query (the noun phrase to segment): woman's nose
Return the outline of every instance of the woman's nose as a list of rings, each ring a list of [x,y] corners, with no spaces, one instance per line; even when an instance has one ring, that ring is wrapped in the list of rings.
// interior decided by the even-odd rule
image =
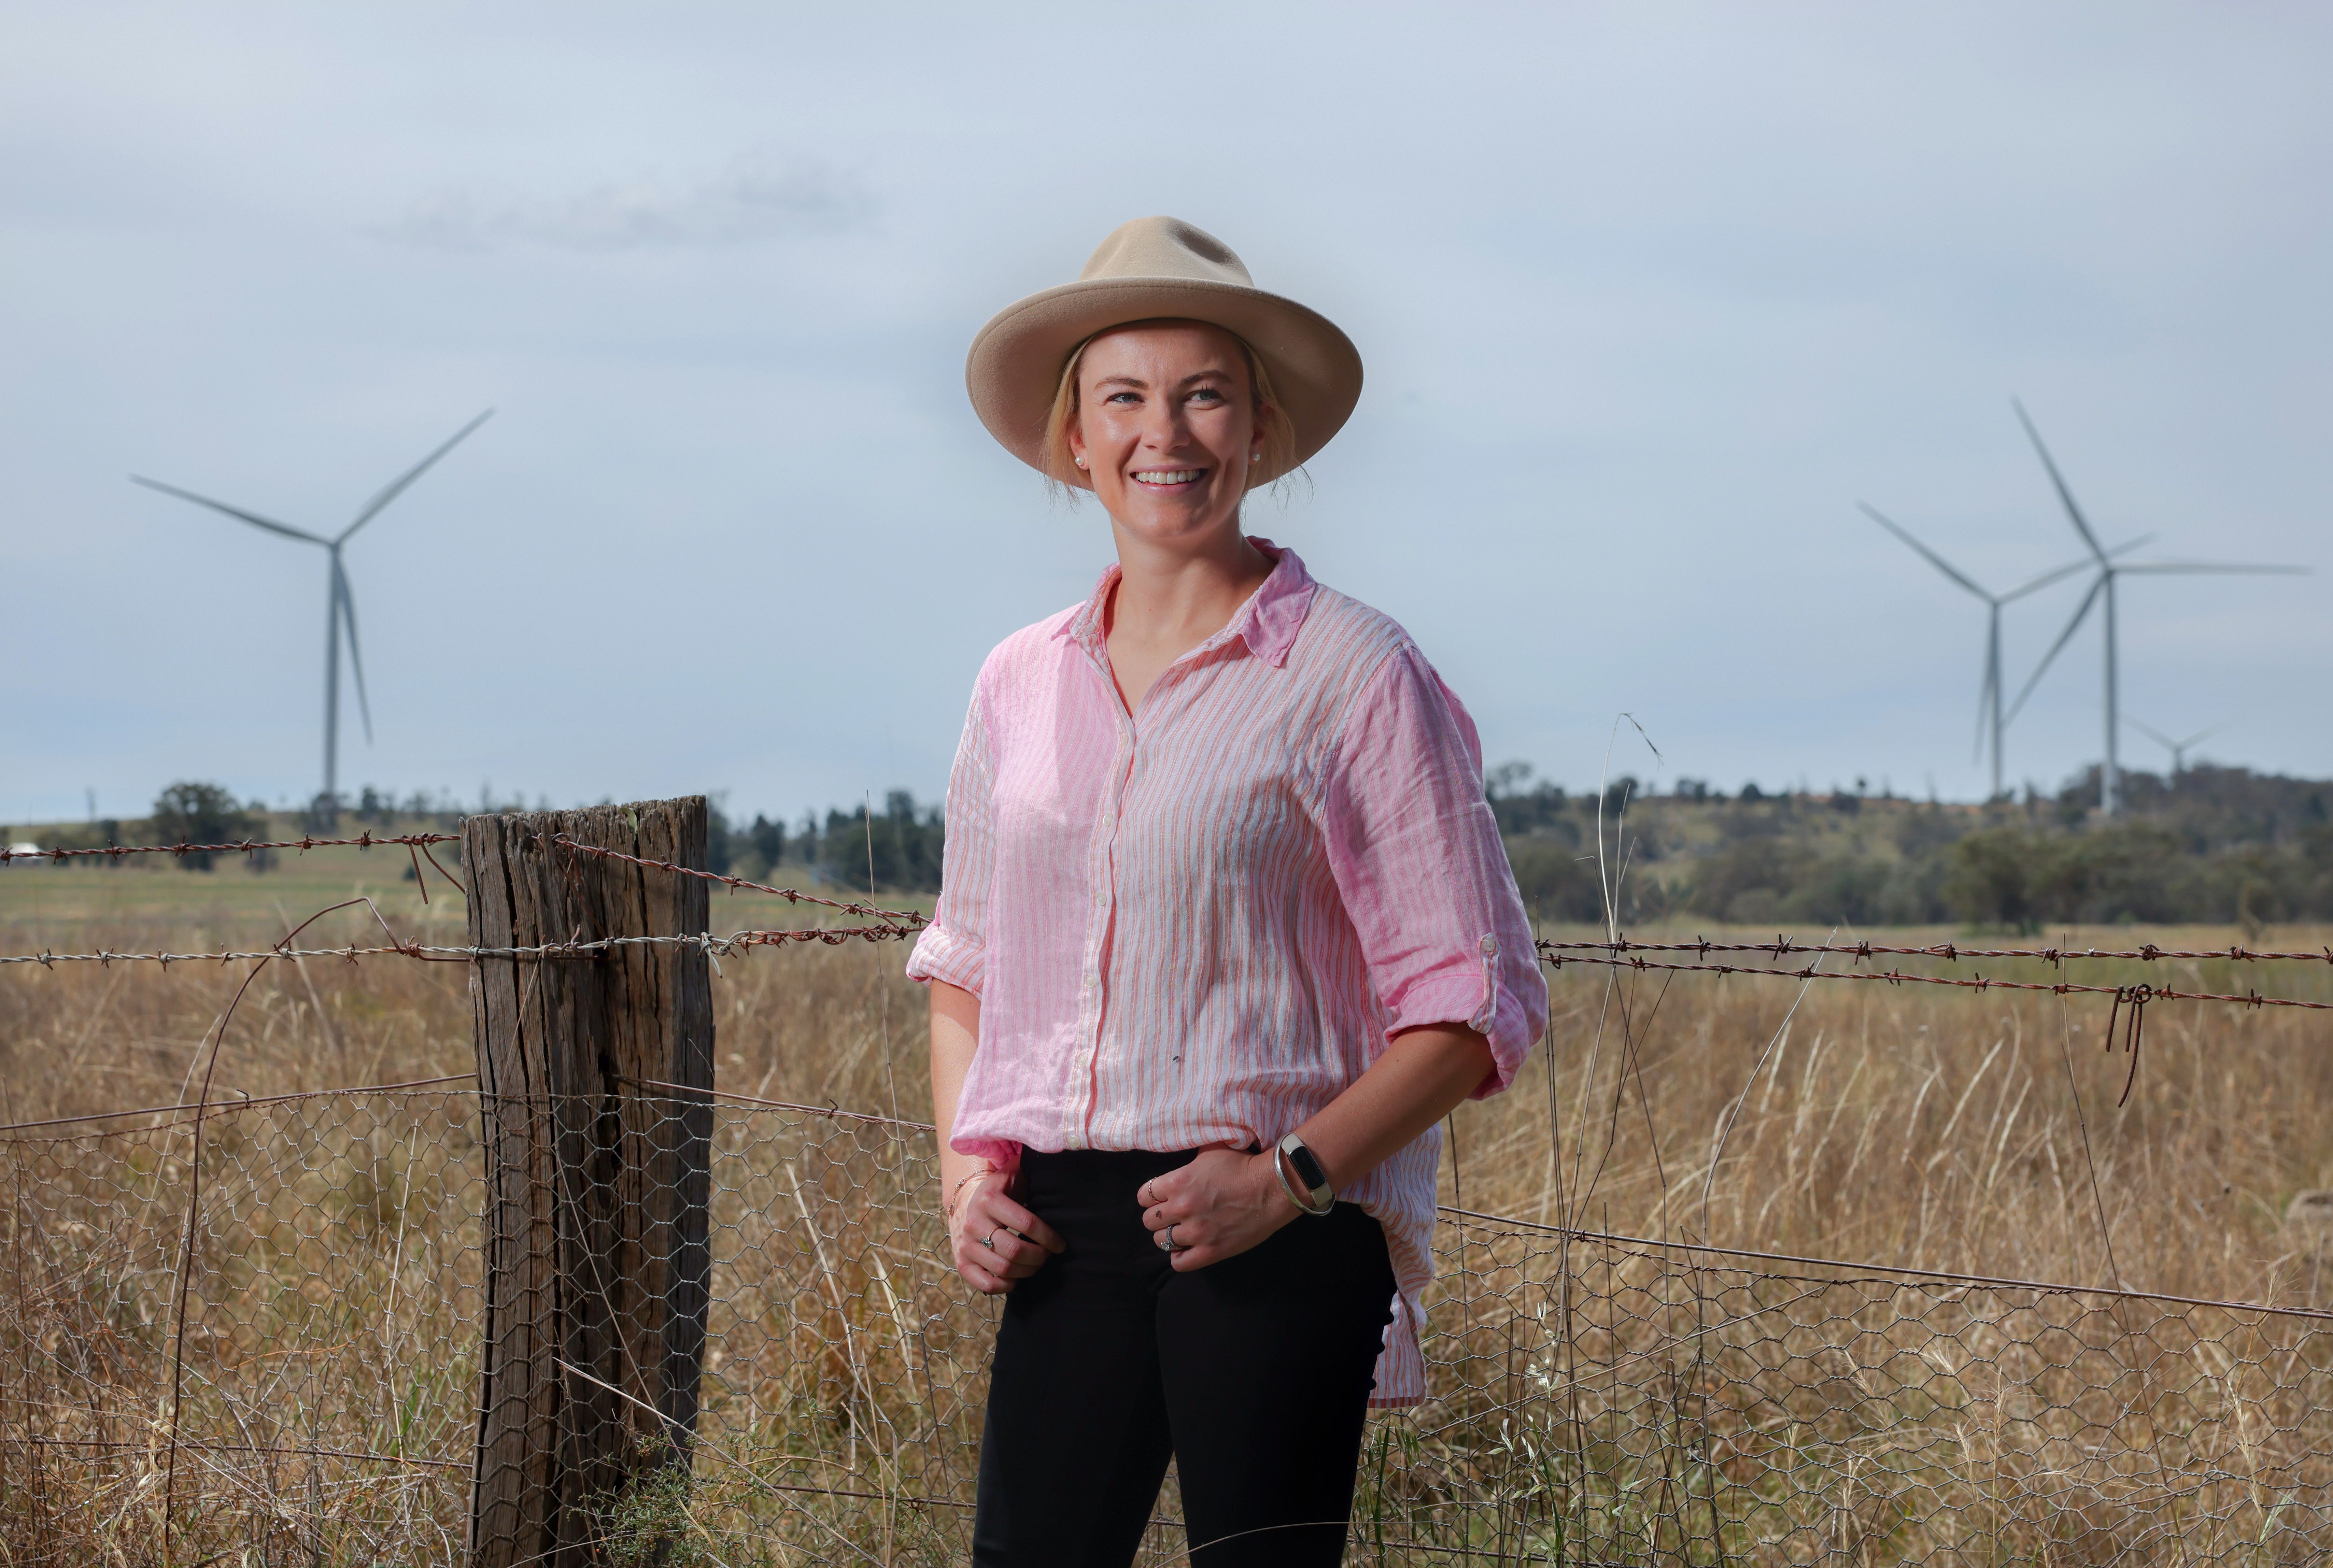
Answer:
[[[1187,428],[1180,408],[1171,404],[1157,404],[1147,411],[1143,437],[1146,445],[1161,449],[1170,449],[1183,444]]]

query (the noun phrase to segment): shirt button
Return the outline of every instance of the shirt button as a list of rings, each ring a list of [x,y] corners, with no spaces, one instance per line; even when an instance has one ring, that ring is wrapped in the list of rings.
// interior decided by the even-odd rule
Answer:
[[[1499,951],[1497,940],[1493,934],[1484,934],[1479,941],[1479,950],[1484,957],[1495,957]]]

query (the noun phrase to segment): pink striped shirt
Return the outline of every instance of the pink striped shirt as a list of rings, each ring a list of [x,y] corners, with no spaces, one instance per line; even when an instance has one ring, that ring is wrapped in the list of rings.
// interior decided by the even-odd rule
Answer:
[[[1295,553],[1257,540],[1274,569],[1227,626],[1166,668],[1130,717],[1111,678],[1101,625],[1115,565],[1086,602],[1016,633],[994,650],[979,674],[948,790],[944,892],[907,970],[980,995],[980,1036],[952,1133],[955,1148],[1013,1164],[1021,1148],[1173,1151],[1216,1143],[1270,1145],[1335,1098],[1407,1028],[1464,1023],[1488,1037],[1497,1066],[1478,1096],[1505,1088],[1544,1026],[1547,990],[1483,785],[1479,742],[1470,718],[1398,624],[1311,579]],[[1419,1295],[1432,1275],[1431,1240],[1441,1132],[1434,1128],[1341,1191],[1384,1225],[1399,1287],[1373,1402],[1403,1405],[1424,1397]]]

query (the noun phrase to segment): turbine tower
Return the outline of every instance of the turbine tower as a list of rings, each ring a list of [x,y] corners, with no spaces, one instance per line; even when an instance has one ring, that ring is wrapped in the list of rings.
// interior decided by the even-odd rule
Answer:
[[[2172,757],[2172,780],[2174,789],[2184,770],[2185,754],[2202,742],[2229,727],[2227,722],[2219,723],[2195,732],[2184,739],[2175,739],[2132,715],[2125,714],[2124,721],[2168,750]]]
[[[493,416],[491,407],[470,421],[442,445],[366,502],[345,529],[328,538],[172,485],[133,474],[133,483],[206,507],[277,535],[323,548],[329,556],[327,638],[325,669],[322,801],[327,813],[337,817],[337,765],[341,646],[345,638],[368,744],[372,737],[369,703],[362,673],[352,595],[342,557],[343,546],[360,530],[452,449]]]
[[[1988,591],[1868,503],[1858,502],[1858,508],[1960,587],[1985,602],[1988,607],[1985,660],[1978,712],[1976,754],[1982,758],[1989,742],[1991,751],[1992,799],[2002,796],[2003,781],[2003,736],[2007,722],[2002,704],[2001,619],[2003,607],[2081,570],[2090,563],[2079,560],[2050,571],[2000,596]],[[2118,547],[2113,553],[2119,554],[2146,543],[2150,535]]]
[[[2101,598],[2104,604],[2104,653],[2105,747],[2101,770],[2101,811],[2110,817],[2117,813],[2119,799],[2118,735],[2120,727],[2118,650],[2117,580],[2125,574],[2169,575],[2308,575],[2304,567],[2197,562],[2118,564],[2101,546],[2021,401],[2011,403],[2046,471],[2069,519],[2093,556],[2097,572],[2090,588],[2009,711],[2012,719],[2056,657]]]

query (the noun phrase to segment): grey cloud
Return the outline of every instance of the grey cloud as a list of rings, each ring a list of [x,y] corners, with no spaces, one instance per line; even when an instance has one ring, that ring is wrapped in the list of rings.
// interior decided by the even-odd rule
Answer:
[[[860,226],[872,215],[873,200],[854,178],[814,162],[759,154],[741,158],[715,178],[681,188],[652,177],[609,183],[571,195],[542,199],[496,198],[465,190],[444,190],[419,200],[401,219],[377,231],[385,238],[427,248],[476,252],[514,243],[586,252],[704,247],[840,232]]]

